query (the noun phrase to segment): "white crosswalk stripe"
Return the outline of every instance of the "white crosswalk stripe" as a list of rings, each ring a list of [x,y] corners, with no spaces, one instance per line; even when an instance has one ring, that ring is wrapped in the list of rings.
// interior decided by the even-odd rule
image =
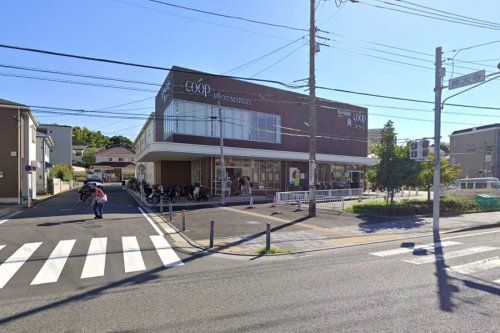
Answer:
[[[132,236],[122,237],[123,255],[125,270],[126,273],[131,272],[141,271],[146,269],[138,243],[137,238]]]
[[[3,263],[0,266],[0,289],[4,287],[15,274],[31,256],[38,248],[43,242],[38,242],[36,243],[27,243],[22,246]]]
[[[76,241],[75,239],[71,240],[66,240],[60,241],[52,252],[47,260],[31,283],[31,285],[35,285],[49,283],[57,282],[74,245]]]
[[[458,250],[444,253],[437,256],[431,255],[413,259],[409,260],[401,260],[408,263],[420,265],[421,264],[432,263],[438,260],[445,260],[470,255],[477,254],[485,252],[497,250],[499,248],[488,246],[481,246],[479,247],[475,247]]]
[[[464,264],[453,266],[448,269],[459,273],[469,275],[477,272],[486,270],[497,267],[500,267],[500,257],[494,257],[485,259]]]
[[[91,239],[86,253],[78,254],[73,253],[77,239],[59,241],[53,249],[48,258],[37,257],[37,262],[45,260],[30,285],[38,285],[60,281],[63,275],[75,275],[79,273],[68,269],[64,269],[67,263],[72,260],[72,254],[78,258],[84,255],[85,259],[81,272],[80,279],[87,279],[105,276],[106,266],[114,263],[106,259],[108,252],[108,237],[99,237]],[[12,280],[18,271],[23,267],[42,244],[42,242],[27,243],[18,248],[10,257],[0,264],[0,290]],[[133,236],[121,237],[121,255],[123,255],[124,273],[144,271],[146,267],[141,248],[137,237]],[[184,265],[182,261],[167,240],[163,235],[151,235],[149,237],[156,251],[144,252],[158,255],[164,267],[174,267]],[[141,245],[149,250],[152,244],[146,239],[141,239]],[[7,245],[0,245],[0,250],[5,249]],[[116,253],[114,249],[111,253]]]
[[[500,279],[493,281],[494,283],[499,284],[500,284]]]
[[[106,256],[107,238],[105,237],[103,238],[93,238],[90,243],[87,255],[84,266],[82,271],[81,278],[88,278],[102,276],[104,275],[105,267]]]
[[[154,245],[161,260],[165,267],[172,267],[176,266],[183,265],[183,263],[172,248],[168,242],[163,236],[159,235],[155,235],[153,236],[149,236]]]
[[[382,257],[395,255],[409,253],[413,252],[414,253],[418,253],[419,251],[423,251],[430,250],[435,248],[452,246],[461,244],[463,243],[452,241],[444,241],[440,243],[434,243],[418,246],[411,248],[407,248],[405,247],[394,249],[382,251],[370,253],[371,255],[378,256]]]

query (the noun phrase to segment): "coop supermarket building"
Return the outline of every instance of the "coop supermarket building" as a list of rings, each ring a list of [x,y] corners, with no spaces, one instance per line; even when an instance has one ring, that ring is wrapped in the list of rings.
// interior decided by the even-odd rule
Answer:
[[[221,184],[219,106],[223,115],[224,151],[226,172],[233,193],[237,193],[239,177],[251,179],[254,192],[262,194],[270,194],[276,191],[304,189],[308,188],[309,115],[308,96],[297,93],[244,81],[213,75],[179,67],[173,67],[156,97],[155,111],[146,122],[136,140],[136,161],[143,166],[145,181],[165,185],[186,185],[200,183],[209,188],[212,195],[220,194]],[[317,99],[317,181],[332,187],[344,186],[364,187],[364,177],[366,166],[375,163],[373,159],[367,158],[367,141],[368,109],[356,106],[323,99]]]

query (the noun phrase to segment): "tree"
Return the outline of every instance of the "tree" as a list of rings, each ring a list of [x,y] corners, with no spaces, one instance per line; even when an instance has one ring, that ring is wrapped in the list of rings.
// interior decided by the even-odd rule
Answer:
[[[430,153],[428,159],[419,163],[421,169],[418,176],[419,184],[423,189],[427,191],[427,200],[430,201],[430,194],[433,183],[434,177],[434,155]],[[446,185],[451,183],[457,178],[460,173],[460,167],[457,165],[452,165],[448,159],[440,158],[440,164],[441,183]]]
[[[402,147],[397,145],[397,135],[392,121],[389,120],[384,126],[381,135],[381,143],[375,147],[375,152],[380,161],[367,173],[367,180],[372,183],[374,187],[382,190],[387,188],[388,194],[387,200],[390,200],[391,206],[394,202],[395,191],[405,185],[409,184],[413,176],[415,176],[415,163],[409,159],[408,147]]]
[[[85,127],[81,128],[77,126],[73,128],[73,144],[80,145],[85,145],[91,147],[96,147],[101,148],[105,147],[109,145],[109,137],[105,136],[99,131],[92,131]]]
[[[123,147],[134,150],[134,145],[132,141],[128,138],[124,136],[120,135],[116,136],[114,136],[109,139],[109,142],[108,147],[115,146]]]

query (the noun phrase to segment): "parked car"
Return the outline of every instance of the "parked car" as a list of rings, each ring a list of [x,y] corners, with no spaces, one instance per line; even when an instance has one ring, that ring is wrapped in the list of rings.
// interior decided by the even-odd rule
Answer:
[[[478,194],[485,194],[500,195],[500,179],[493,177],[485,177],[483,178],[472,178],[458,179],[455,184],[450,186],[446,189],[446,193],[459,196],[465,196],[474,197]]]

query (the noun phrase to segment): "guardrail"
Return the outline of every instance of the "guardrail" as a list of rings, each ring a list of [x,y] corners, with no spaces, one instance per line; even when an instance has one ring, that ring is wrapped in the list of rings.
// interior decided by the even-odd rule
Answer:
[[[322,202],[337,201],[341,198],[344,199],[359,198],[363,192],[363,188],[355,188],[353,189],[340,189],[320,190],[316,190],[316,198],[317,202]],[[289,192],[276,192],[276,200],[280,203],[295,203],[299,200],[301,202],[309,202],[309,191],[291,191]]]

